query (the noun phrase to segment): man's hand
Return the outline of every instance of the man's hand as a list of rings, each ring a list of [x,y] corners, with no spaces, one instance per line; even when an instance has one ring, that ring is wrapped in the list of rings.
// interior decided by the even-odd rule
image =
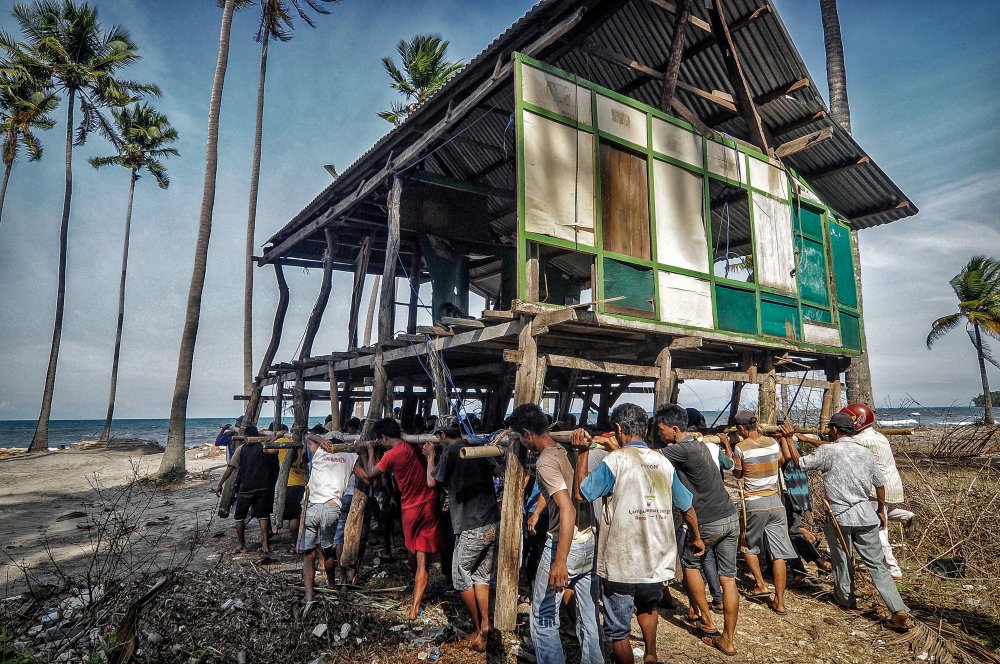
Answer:
[[[530,534],[536,534],[536,528],[539,518],[537,513],[533,512],[527,519],[527,528]]]
[[[791,422],[785,421],[778,425],[778,432],[781,436],[791,438],[795,432],[794,427]]]
[[[699,537],[700,538],[693,539],[690,543],[690,545],[695,554],[696,557],[702,557],[705,553],[706,549],[703,540]]]
[[[423,443],[422,449],[424,456],[429,460],[433,460],[435,453],[435,448],[434,444],[430,442]]]
[[[571,446],[582,449],[589,449],[590,446],[593,440],[592,436],[583,428],[578,428],[571,433]]]
[[[620,446],[615,436],[597,436],[593,438],[593,441],[610,451],[614,451],[620,449]]]
[[[221,496],[223,485],[221,482],[217,485],[215,492],[216,496]]]
[[[880,530],[887,530],[887,522],[886,507],[884,503],[879,503],[877,511],[880,523]]]
[[[568,573],[565,562],[555,562],[552,566],[549,575],[548,584],[548,588],[557,592],[562,592],[568,586]]]

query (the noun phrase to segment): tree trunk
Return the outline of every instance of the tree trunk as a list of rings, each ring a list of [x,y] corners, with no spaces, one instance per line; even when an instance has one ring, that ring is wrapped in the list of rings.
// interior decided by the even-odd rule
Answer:
[[[847,133],[851,135],[851,126],[850,113],[847,90],[845,60],[837,4],[837,0],[820,0],[820,4],[824,36],[831,115],[834,121],[844,129]]]
[[[162,476],[181,474],[185,469],[186,411],[190,388],[194,352],[200,319],[201,302],[206,272],[209,243],[211,234],[217,175],[219,118],[224,80],[228,61],[229,43],[235,0],[226,0],[221,24],[219,53],[214,78],[210,104],[206,148],[206,164],[198,233],[184,326],[180,345],[177,371],[171,407],[166,447],[158,472]]]
[[[31,442],[28,448],[29,452],[48,451],[48,426],[55,383],[62,328],[65,299],[66,271],[68,244],[68,230],[72,193],[72,160],[75,90],[71,88],[68,95],[65,159],[65,185],[63,206],[60,227],[57,287],[57,297],[50,353],[38,422]]]
[[[119,299],[116,331],[107,414],[102,432],[99,440],[103,442],[109,441],[116,396],[117,379],[123,326],[128,258],[131,220],[133,207],[134,190],[137,177],[136,170],[134,167],[130,175],[130,186],[126,218],[119,289]]]
[[[995,424],[992,405],[992,396],[990,390],[981,335],[979,323],[974,323],[974,327],[976,339],[976,346],[981,375],[984,399],[984,422],[989,425]]]
[[[13,162],[5,163],[5,170],[2,183],[0,187],[0,220],[2,220],[2,215],[5,196]]]
[[[246,241],[243,336],[243,351],[244,393],[250,395],[253,383],[252,354],[253,304],[253,262],[252,258],[255,246],[255,225],[260,173],[265,84],[269,38],[265,29],[263,37],[257,95],[255,138],[253,156]]]

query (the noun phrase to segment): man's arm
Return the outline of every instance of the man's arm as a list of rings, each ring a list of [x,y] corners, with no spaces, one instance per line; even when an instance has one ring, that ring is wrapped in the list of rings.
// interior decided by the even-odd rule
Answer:
[[[720,446],[718,454],[718,459],[721,470],[730,470],[735,466],[730,451]]]
[[[885,490],[884,486],[876,486],[877,511],[880,524],[880,530],[887,530],[887,518]]]
[[[547,503],[544,494],[539,493],[534,510],[527,520],[527,528],[531,534],[535,534],[537,523],[543,510],[546,508]]]
[[[426,478],[426,482],[429,487],[433,488],[437,486],[438,482],[435,476],[436,463],[435,460],[436,450],[433,443],[428,442],[423,444],[422,451],[427,461]],[[444,463],[444,455],[447,451],[447,449],[442,454],[441,462]]]
[[[672,506],[681,511],[685,522],[688,526],[691,534],[691,547],[694,551],[696,556],[701,557],[705,552],[705,547],[698,528],[697,516],[693,507],[693,494],[680,480],[676,470],[673,475],[672,486]]]
[[[591,440],[590,434],[581,428],[579,428],[573,431],[571,438],[571,443],[578,451],[578,456],[574,470],[573,493],[575,501],[583,501],[584,497],[580,488],[583,481],[587,474],[589,458],[589,447]]]
[[[733,457],[734,465],[732,472],[737,479],[741,479],[744,477],[743,458],[742,450],[738,446],[739,438],[737,435],[732,437],[736,439],[733,445],[734,451]]]
[[[567,559],[574,532],[576,520],[576,510],[568,491],[564,489],[555,493],[551,498],[559,511],[560,520],[559,537],[555,555],[551,565],[548,584],[550,589],[561,591],[567,587],[568,581]]]
[[[220,496],[224,484],[232,474],[234,471],[234,467],[230,465],[226,467],[226,468],[218,483],[215,493]]]

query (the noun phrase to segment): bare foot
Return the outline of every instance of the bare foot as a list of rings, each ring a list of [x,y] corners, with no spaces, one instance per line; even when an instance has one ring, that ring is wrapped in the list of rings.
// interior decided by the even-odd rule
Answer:
[[[482,633],[476,633],[467,640],[467,644],[469,648],[476,652],[486,652],[487,642],[486,636]]]

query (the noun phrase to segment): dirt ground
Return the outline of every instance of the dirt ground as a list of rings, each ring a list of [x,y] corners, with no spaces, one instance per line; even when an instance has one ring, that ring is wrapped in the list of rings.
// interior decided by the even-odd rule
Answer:
[[[231,521],[216,520],[214,488],[225,461],[205,447],[188,451],[189,480],[167,487],[129,480],[156,470],[160,457],[152,447],[139,446],[112,450],[75,450],[0,460],[0,583],[7,588],[0,606],[0,661],[104,661],[136,599],[161,579],[165,583],[137,616],[133,662],[425,662],[485,662],[487,656],[471,651],[458,641],[468,627],[465,610],[434,564],[422,617],[411,625],[404,619],[410,578],[398,532],[391,559],[373,536],[356,590],[321,593],[321,603],[303,619],[300,558],[289,552],[290,538],[286,531],[274,538],[271,556],[260,553],[260,534],[253,523],[247,528],[249,554],[236,555]],[[859,612],[846,612],[820,596],[831,584],[820,577],[813,586],[790,589],[786,602],[790,613],[780,617],[764,606],[742,598],[736,636],[739,654],[729,659],[702,643],[685,624],[685,609],[661,609],[657,654],[663,662],[870,662],[941,661],[929,646],[908,643],[879,625],[874,594],[866,597]],[[944,521],[929,514],[924,522],[929,534],[921,544],[907,542],[903,557],[908,577],[900,586],[906,600],[919,609],[927,621],[942,619],[961,625],[995,649],[1000,626],[995,616],[995,587],[966,579],[927,578],[927,551],[947,551],[948,536],[935,534]],[[72,631],[82,616],[64,613],[54,622],[45,620],[70,600],[66,580],[78,581],[96,568],[91,552],[121,523],[121,532],[138,534],[128,552],[132,572],[115,588],[116,598],[93,603],[89,640]],[[495,640],[490,662],[534,662],[523,604],[516,636]],[[920,473],[903,469],[907,491],[924,497]],[[960,503],[948,503],[943,487],[933,491],[946,515],[960,517]],[[979,480],[966,495],[989,496],[996,484]],[[933,474],[968,489],[969,470],[960,475]],[[25,568],[33,582],[40,601],[25,600]],[[914,453],[929,441],[911,439],[898,446]],[[641,656],[638,626],[633,624],[633,645]],[[564,639],[570,662],[574,659],[572,639]],[[672,586],[672,597],[681,600],[680,588]],[[921,509],[936,511],[919,499]],[[970,565],[983,564],[970,555]]]

